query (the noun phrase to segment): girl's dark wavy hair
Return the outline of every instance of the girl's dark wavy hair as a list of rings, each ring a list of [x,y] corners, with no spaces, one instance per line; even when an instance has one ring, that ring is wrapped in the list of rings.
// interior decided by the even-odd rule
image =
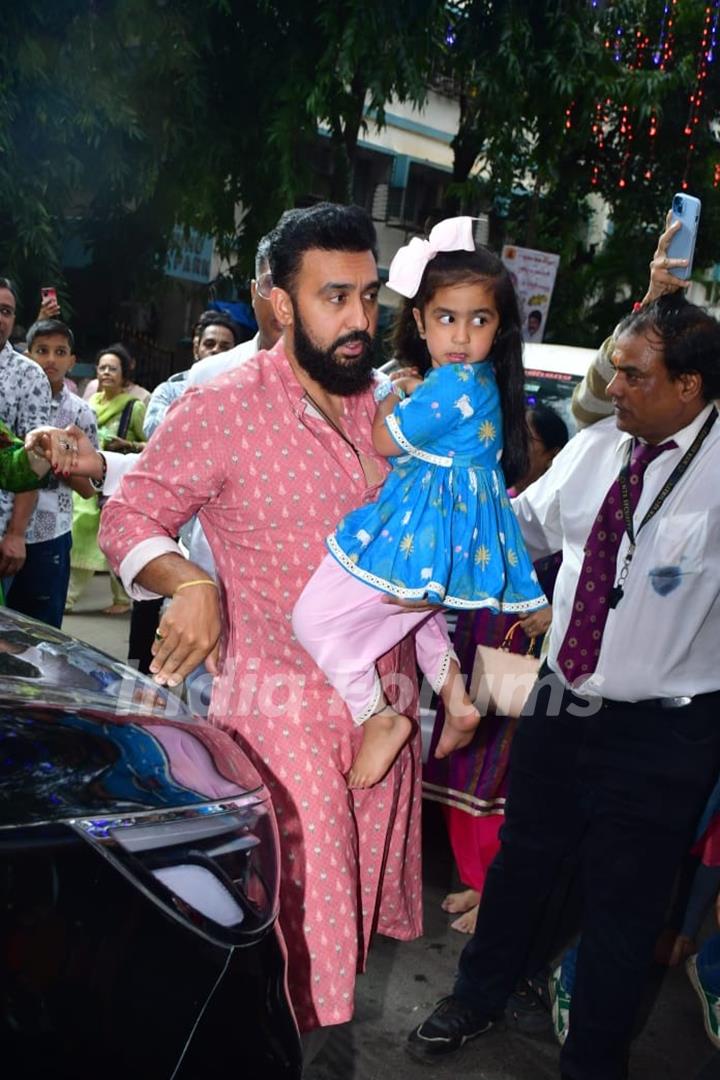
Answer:
[[[499,390],[503,421],[503,452],[501,462],[507,483],[511,485],[526,473],[529,467],[528,444],[522,351],[523,347],[520,316],[515,290],[508,271],[498,256],[483,246],[478,246],[474,252],[461,251],[441,252],[429,262],[415,297],[404,301],[391,332],[390,341],[394,358],[404,365],[417,367],[423,375],[431,369],[431,358],[425,342],[419,335],[412,310],[416,307],[423,313],[437,290],[443,287],[476,282],[491,287],[500,319],[500,326],[493,345],[491,357]]]

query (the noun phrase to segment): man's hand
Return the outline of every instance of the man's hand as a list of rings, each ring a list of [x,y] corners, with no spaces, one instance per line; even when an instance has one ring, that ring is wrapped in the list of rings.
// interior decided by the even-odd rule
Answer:
[[[24,536],[8,531],[0,542],[0,577],[12,576],[19,572],[26,560],[26,546]]]
[[[176,593],[161,619],[152,648],[154,658],[150,666],[150,671],[156,683],[160,685],[176,686],[203,661],[211,675],[218,674],[217,661],[221,622],[218,590],[211,585],[193,585]]]
[[[37,317],[37,321],[49,319],[54,319],[59,317],[61,313],[61,308],[56,298],[49,297],[42,300]]]
[[[682,280],[671,272],[672,268],[687,266],[688,260],[682,259],[668,258],[667,249],[671,239],[682,225],[679,221],[670,224],[672,212],[668,211],[665,224],[665,230],[659,238],[657,248],[650,263],[650,280],[647,293],[642,301],[642,305],[646,306],[664,294],[688,288],[690,282]]]
[[[548,605],[519,619],[522,629],[528,638],[538,637],[546,633],[551,623],[552,615],[552,607]]]
[[[382,599],[383,602],[407,611],[440,611],[444,610],[442,605],[438,604],[434,604],[426,601],[412,601],[399,599],[389,594],[385,594]]]

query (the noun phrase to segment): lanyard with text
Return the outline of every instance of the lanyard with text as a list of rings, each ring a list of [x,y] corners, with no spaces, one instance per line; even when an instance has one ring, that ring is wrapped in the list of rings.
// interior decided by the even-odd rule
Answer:
[[[624,524],[629,541],[629,546],[618,575],[617,582],[610,593],[609,606],[615,609],[624,596],[624,586],[636,548],[636,536],[647,523],[654,517],[681,479],[709,433],[718,416],[717,408],[713,407],[697,436],[671,474],[640,523],[635,533],[628,480],[629,460],[623,468],[619,476]]]

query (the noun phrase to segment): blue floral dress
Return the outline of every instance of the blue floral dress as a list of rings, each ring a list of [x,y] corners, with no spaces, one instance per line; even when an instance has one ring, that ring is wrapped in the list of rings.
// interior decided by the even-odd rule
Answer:
[[[498,463],[502,453],[502,419],[498,389],[491,361],[477,364],[450,364],[432,370],[412,394],[400,402],[384,423],[403,454],[391,459],[393,467],[376,501],[346,514],[327,542],[330,551],[346,570],[367,584],[402,599],[435,602],[455,609],[489,608],[505,612],[528,612],[547,605],[506,493],[504,476]]]

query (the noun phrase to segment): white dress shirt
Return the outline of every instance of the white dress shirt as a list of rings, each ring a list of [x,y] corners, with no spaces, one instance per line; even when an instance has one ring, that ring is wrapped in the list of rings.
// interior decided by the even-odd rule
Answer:
[[[720,418],[716,421],[688,469],[656,514],[638,534],[637,529],[661,488],[695,438],[713,406],[706,407],[692,423],[673,435],[678,448],[666,451],[648,466],[635,518],[636,548],[619,605],[609,612],[596,671],[583,685],[583,691],[618,700],[635,701],[649,698],[687,696],[719,690],[720,591]],[[553,595],[553,616],[548,653],[549,667],[560,675],[557,656],[569,623],[587,537],[606,494],[626,460],[632,436],[618,430],[613,416],[578,433],[557,456],[548,472],[512,502],[533,560],[562,549],[563,559]],[[624,533],[616,566],[621,567],[630,542]]]
[[[106,474],[103,482],[102,493],[109,497],[116,491],[123,477],[133,464],[135,455],[126,455],[119,452],[103,451],[102,454],[106,463]]]
[[[185,386],[185,388],[206,383],[230,370],[239,364],[252,357],[260,351],[259,332],[250,340],[242,343],[227,351],[212,355],[195,362],[190,368]]]

